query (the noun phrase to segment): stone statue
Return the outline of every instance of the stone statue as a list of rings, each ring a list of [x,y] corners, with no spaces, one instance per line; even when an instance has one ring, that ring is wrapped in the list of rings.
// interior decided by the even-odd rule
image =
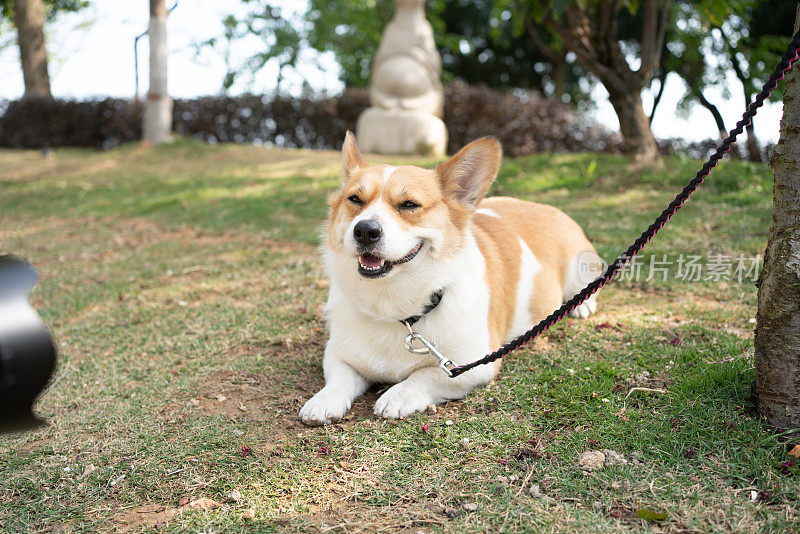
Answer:
[[[440,81],[441,61],[435,45],[432,28],[426,19],[424,10],[425,0],[396,0],[396,8],[394,16],[384,31],[382,39],[372,66],[369,94],[372,107],[364,111],[359,118],[357,126],[358,145],[366,152],[438,155],[444,154],[447,142],[447,131],[441,119],[443,111],[443,89]]]

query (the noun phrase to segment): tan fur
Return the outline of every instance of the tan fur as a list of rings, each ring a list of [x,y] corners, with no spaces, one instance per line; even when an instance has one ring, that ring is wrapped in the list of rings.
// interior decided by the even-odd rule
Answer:
[[[473,219],[473,229],[487,264],[486,279],[490,289],[490,326],[493,345],[499,346],[505,337],[512,320],[516,304],[516,292],[519,274],[519,260],[521,253],[518,237],[522,238],[541,265],[541,269],[534,278],[534,297],[530,304],[531,317],[534,323],[540,321],[560,305],[563,299],[563,289],[570,260],[580,253],[595,250],[577,223],[557,208],[507,197],[485,198],[477,208],[493,210],[500,218],[476,213]]]

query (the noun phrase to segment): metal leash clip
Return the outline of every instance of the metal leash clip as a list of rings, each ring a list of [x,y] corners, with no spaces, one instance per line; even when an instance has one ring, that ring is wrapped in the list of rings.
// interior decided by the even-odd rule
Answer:
[[[434,343],[427,341],[422,335],[415,331],[408,322],[402,321],[409,331],[405,341],[405,347],[410,353],[418,355],[432,354],[438,359],[440,368],[445,371],[449,377],[453,376],[451,370],[455,367],[454,363],[439,352]],[[415,347],[413,341],[417,340],[424,346]]]

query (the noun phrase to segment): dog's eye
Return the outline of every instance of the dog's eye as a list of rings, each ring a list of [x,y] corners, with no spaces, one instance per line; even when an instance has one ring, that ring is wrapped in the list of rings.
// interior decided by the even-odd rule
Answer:
[[[356,195],[354,194],[348,197],[348,201],[358,206],[364,206],[364,202]]]
[[[419,206],[421,205],[414,201],[410,200],[405,201],[399,205],[399,209],[402,210],[411,210],[421,207]]]

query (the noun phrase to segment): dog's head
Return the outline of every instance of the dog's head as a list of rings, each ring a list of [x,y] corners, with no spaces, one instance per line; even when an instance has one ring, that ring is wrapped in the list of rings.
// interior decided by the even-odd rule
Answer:
[[[352,276],[364,280],[389,280],[407,274],[419,277],[427,274],[435,263],[457,255],[463,247],[469,222],[477,204],[487,193],[498,171],[501,159],[501,147],[494,138],[482,138],[467,145],[451,159],[432,170],[411,166],[367,165],[360,153],[353,135],[348,132],[342,149],[343,165],[342,187],[328,199],[331,208],[326,245],[335,260],[337,276]]]

